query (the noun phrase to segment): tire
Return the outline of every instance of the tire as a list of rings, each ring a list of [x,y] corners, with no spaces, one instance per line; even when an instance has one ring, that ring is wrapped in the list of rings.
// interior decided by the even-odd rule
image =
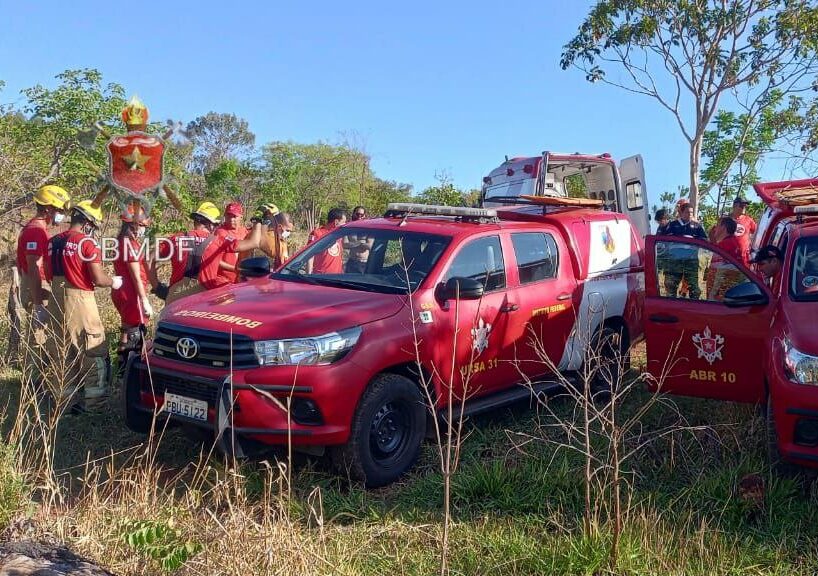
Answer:
[[[140,393],[138,383],[130,375],[132,361],[137,357],[135,353],[131,352],[128,359],[123,377],[124,387],[122,396],[123,402],[123,414],[126,427],[133,431],[140,434],[148,434],[151,429],[153,421],[153,414],[149,412],[144,412],[137,409],[140,397]]]
[[[592,369],[590,377],[590,384],[592,393],[603,392],[609,393],[620,384],[624,375],[629,368],[628,339],[624,327],[616,327],[606,324],[597,334],[593,341],[592,349],[598,354],[598,361]]]
[[[417,459],[425,435],[427,411],[422,394],[415,383],[403,376],[392,374],[381,374],[374,378],[362,396],[352,420],[349,442],[334,449],[332,455],[337,468],[352,479],[363,482],[369,488],[384,486],[394,482],[413,466]]]
[[[771,470],[781,476],[790,478],[796,476],[800,469],[795,465],[785,460],[780,452],[773,407],[772,396],[768,393],[765,409],[765,421],[768,462]]]

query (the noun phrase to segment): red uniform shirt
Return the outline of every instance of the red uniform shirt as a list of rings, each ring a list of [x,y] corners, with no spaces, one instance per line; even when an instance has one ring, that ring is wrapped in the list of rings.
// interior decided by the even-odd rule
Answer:
[[[742,249],[746,254],[745,260],[748,261],[750,252],[750,236],[755,234],[757,229],[757,225],[753,218],[746,214],[742,214],[737,218],[735,218],[737,225],[735,236],[738,240]]]
[[[749,266],[749,251],[744,251],[741,241],[735,236],[728,236],[718,242],[717,246],[738,260],[742,262],[745,266]]]
[[[237,251],[239,239],[228,230],[224,230],[224,232],[215,234],[214,238],[205,249],[202,255],[202,261],[198,279],[201,284],[207,289],[211,289],[226,285],[236,281],[229,279],[229,275],[223,274],[221,272],[219,264],[227,255],[233,253],[237,259]]]
[[[189,231],[172,235],[159,244],[158,253],[159,258],[166,259],[170,259],[172,270],[169,285],[174,285],[183,279],[187,265],[188,257],[196,246],[202,243],[211,233],[206,230],[191,230]]]
[[[64,276],[73,287],[88,291],[94,291],[94,286],[89,264],[102,262],[102,253],[97,241],[79,231],[68,230],[53,237],[49,241],[46,262],[47,279],[51,280],[55,276]],[[51,267],[51,258],[55,251],[55,243],[60,243],[65,240],[64,248],[61,255],[57,257],[57,271]]]
[[[330,246],[327,250],[313,257],[313,273],[322,274],[343,274],[343,252],[342,239],[340,236],[335,243]],[[314,243],[331,232],[335,229],[324,226],[316,229],[312,231],[309,237],[309,243]]]
[[[115,274],[123,277],[123,283],[121,289],[113,290],[111,294],[113,303],[119,313],[123,324],[127,326],[136,326],[147,323],[147,317],[144,313],[137,289],[130,270],[129,263],[135,262],[139,263],[139,274],[141,283],[147,293],[150,285],[144,251],[138,241],[134,239],[123,237],[118,240],[118,252],[113,264]]]
[[[24,274],[28,272],[27,256],[31,255],[42,259],[40,267],[40,276],[44,281],[46,277],[44,262],[47,257],[49,236],[44,218],[36,217],[28,222],[23,228],[18,238],[16,261],[17,268]]]
[[[247,236],[248,232],[247,228],[240,227],[236,229],[228,229],[221,227],[216,230],[216,236],[233,238],[237,241],[243,240]],[[220,285],[238,282],[238,272],[219,268],[218,275],[222,277],[220,281]],[[222,258],[224,262],[233,266],[237,266],[239,259],[239,254],[234,248],[223,253]]]

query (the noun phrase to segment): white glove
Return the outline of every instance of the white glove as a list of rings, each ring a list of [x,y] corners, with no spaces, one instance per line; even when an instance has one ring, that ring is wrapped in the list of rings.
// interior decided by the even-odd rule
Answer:
[[[154,311],[148,297],[146,296],[141,299],[144,314],[147,318],[151,318],[154,314]]]
[[[121,276],[113,276],[112,279],[112,284],[111,288],[114,290],[117,290],[121,288],[123,284],[123,277]]]

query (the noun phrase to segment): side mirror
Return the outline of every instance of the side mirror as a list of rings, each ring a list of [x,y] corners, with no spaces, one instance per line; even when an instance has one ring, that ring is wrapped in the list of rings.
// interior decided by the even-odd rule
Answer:
[[[733,287],[726,292],[723,301],[726,306],[733,308],[760,305],[764,305],[768,303],[768,298],[764,293],[754,282],[747,281]]]
[[[445,284],[439,283],[436,289],[436,296],[442,302],[453,299],[469,300],[473,300],[481,298],[484,292],[484,286],[481,281],[465,277],[452,277]]]
[[[269,259],[265,256],[245,259],[239,265],[239,273],[242,277],[249,278],[253,278],[269,276],[271,272]]]

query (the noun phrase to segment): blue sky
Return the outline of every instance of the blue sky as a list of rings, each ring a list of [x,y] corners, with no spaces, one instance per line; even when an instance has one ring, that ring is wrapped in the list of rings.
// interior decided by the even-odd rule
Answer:
[[[580,72],[559,69],[561,49],[581,22],[591,3],[578,0],[483,2],[232,2],[204,0],[193,2],[27,2],[0,0],[0,80],[7,81],[0,102],[20,102],[19,90],[38,83],[53,85],[55,74],[69,68],[93,67],[147,102],[153,119],[175,118],[186,121],[209,111],[232,112],[247,119],[260,144],[271,140],[338,141],[345,134],[365,148],[379,177],[413,184],[417,191],[435,183],[435,174],[445,172],[462,188],[480,187],[481,178],[502,161],[504,155],[535,155],[546,149],[565,152],[610,152],[616,159],[638,153],[644,155],[650,201],[655,202],[659,193],[687,183],[687,147],[672,117],[651,100],[606,86],[588,84]],[[781,179],[781,172],[762,174],[769,179]]]

